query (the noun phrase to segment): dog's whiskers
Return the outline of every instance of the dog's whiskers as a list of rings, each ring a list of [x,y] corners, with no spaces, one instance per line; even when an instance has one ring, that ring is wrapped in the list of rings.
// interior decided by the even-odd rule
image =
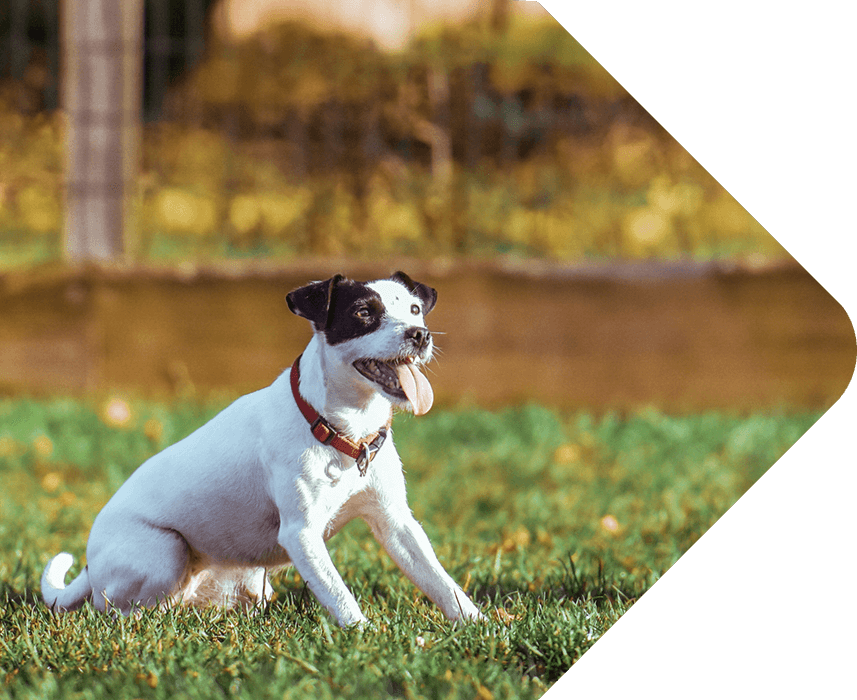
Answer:
[[[434,375],[434,369],[429,364],[434,363],[440,364],[440,359],[439,355],[443,354],[442,350],[436,347],[435,348],[432,357],[429,363],[424,364],[423,366],[426,370],[432,372]]]

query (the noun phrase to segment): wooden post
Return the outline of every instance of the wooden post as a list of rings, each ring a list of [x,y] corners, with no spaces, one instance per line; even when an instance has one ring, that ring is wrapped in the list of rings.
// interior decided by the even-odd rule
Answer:
[[[133,254],[137,209],[136,194],[140,155],[140,120],[142,80],[143,0],[64,0],[62,4],[62,94],[62,104],[67,120],[65,156],[65,218],[64,237],[66,257],[71,262],[115,260]]]

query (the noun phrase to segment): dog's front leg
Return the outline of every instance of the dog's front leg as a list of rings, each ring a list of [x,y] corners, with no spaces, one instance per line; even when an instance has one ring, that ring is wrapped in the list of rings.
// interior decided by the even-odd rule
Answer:
[[[405,507],[404,512],[382,512],[365,518],[375,536],[405,575],[437,605],[449,619],[481,619],[485,618],[464,592],[452,579],[439,562],[424,530]]]
[[[354,597],[348,589],[335,567],[326,548],[321,532],[317,532],[308,527],[285,527],[280,530],[278,538],[280,545],[286,550],[292,563],[322,606],[334,616],[340,626],[345,627],[361,623],[366,621]]]

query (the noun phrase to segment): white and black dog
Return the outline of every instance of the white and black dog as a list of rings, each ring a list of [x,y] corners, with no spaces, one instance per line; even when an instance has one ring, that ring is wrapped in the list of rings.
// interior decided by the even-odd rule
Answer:
[[[393,407],[423,415],[434,401],[431,386],[418,368],[430,360],[434,344],[423,317],[435,306],[436,291],[398,271],[389,278],[363,284],[338,275],[291,291],[286,298],[291,311],[313,323],[314,335],[300,358],[270,386],[240,398],[192,434],[146,461],[131,475],[96,517],[88,540],[86,568],[65,588],[64,581],[73,557],[62,552],[47,564],[41,580],[43,599],[54,610],[73,610],[88,600],[99,610],[114,608],[126,615],[138,608],[173,604],[253,605],[271,599],[269,570],[292,564],[321,604],[345,627],[366,619],[332,562],[324,542],[355,516],[363,519],[401,570],[451,619],[483,617],[439,563],[427,537],[408,507],[401,462],[389,433]]]

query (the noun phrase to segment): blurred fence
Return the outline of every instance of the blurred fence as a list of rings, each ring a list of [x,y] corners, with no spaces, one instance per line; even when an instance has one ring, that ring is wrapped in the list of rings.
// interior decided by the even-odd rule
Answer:
[[[549,19],[492,23],[484,18],[420,30],[398,51],[386,51],[361,34],[297,21],[280,23],[236,39],[212,31],[213,0],[149,0],[144,4],[142,169],[136,187],[133,248],[138,259],[169,261],[259,257],[286,260],[307,254],[370,257],[399,254],[425,256],[514,254],[570,261],[609,257],[787,257],[779,246],[559,25]],[[0,9],[0,161],[0,262],[4,268],[58,258],[63,217],[62,119],[49,113],[57,94],[56,0],[30,3],[14,0]]]
[[[0,84],[4,85],[6,97],[19,112],[28,114],[60,108],[60,96],[61,16],[64,0],[4,0],[0,5]],[[206,16],[213,4],[213,0],[147,0],[144,4],[145,16],[142,40],[144,67],[143,117],[148,122],[160,118],[162,106],[170,85],[178,77],[198,63],[204,51]]]

